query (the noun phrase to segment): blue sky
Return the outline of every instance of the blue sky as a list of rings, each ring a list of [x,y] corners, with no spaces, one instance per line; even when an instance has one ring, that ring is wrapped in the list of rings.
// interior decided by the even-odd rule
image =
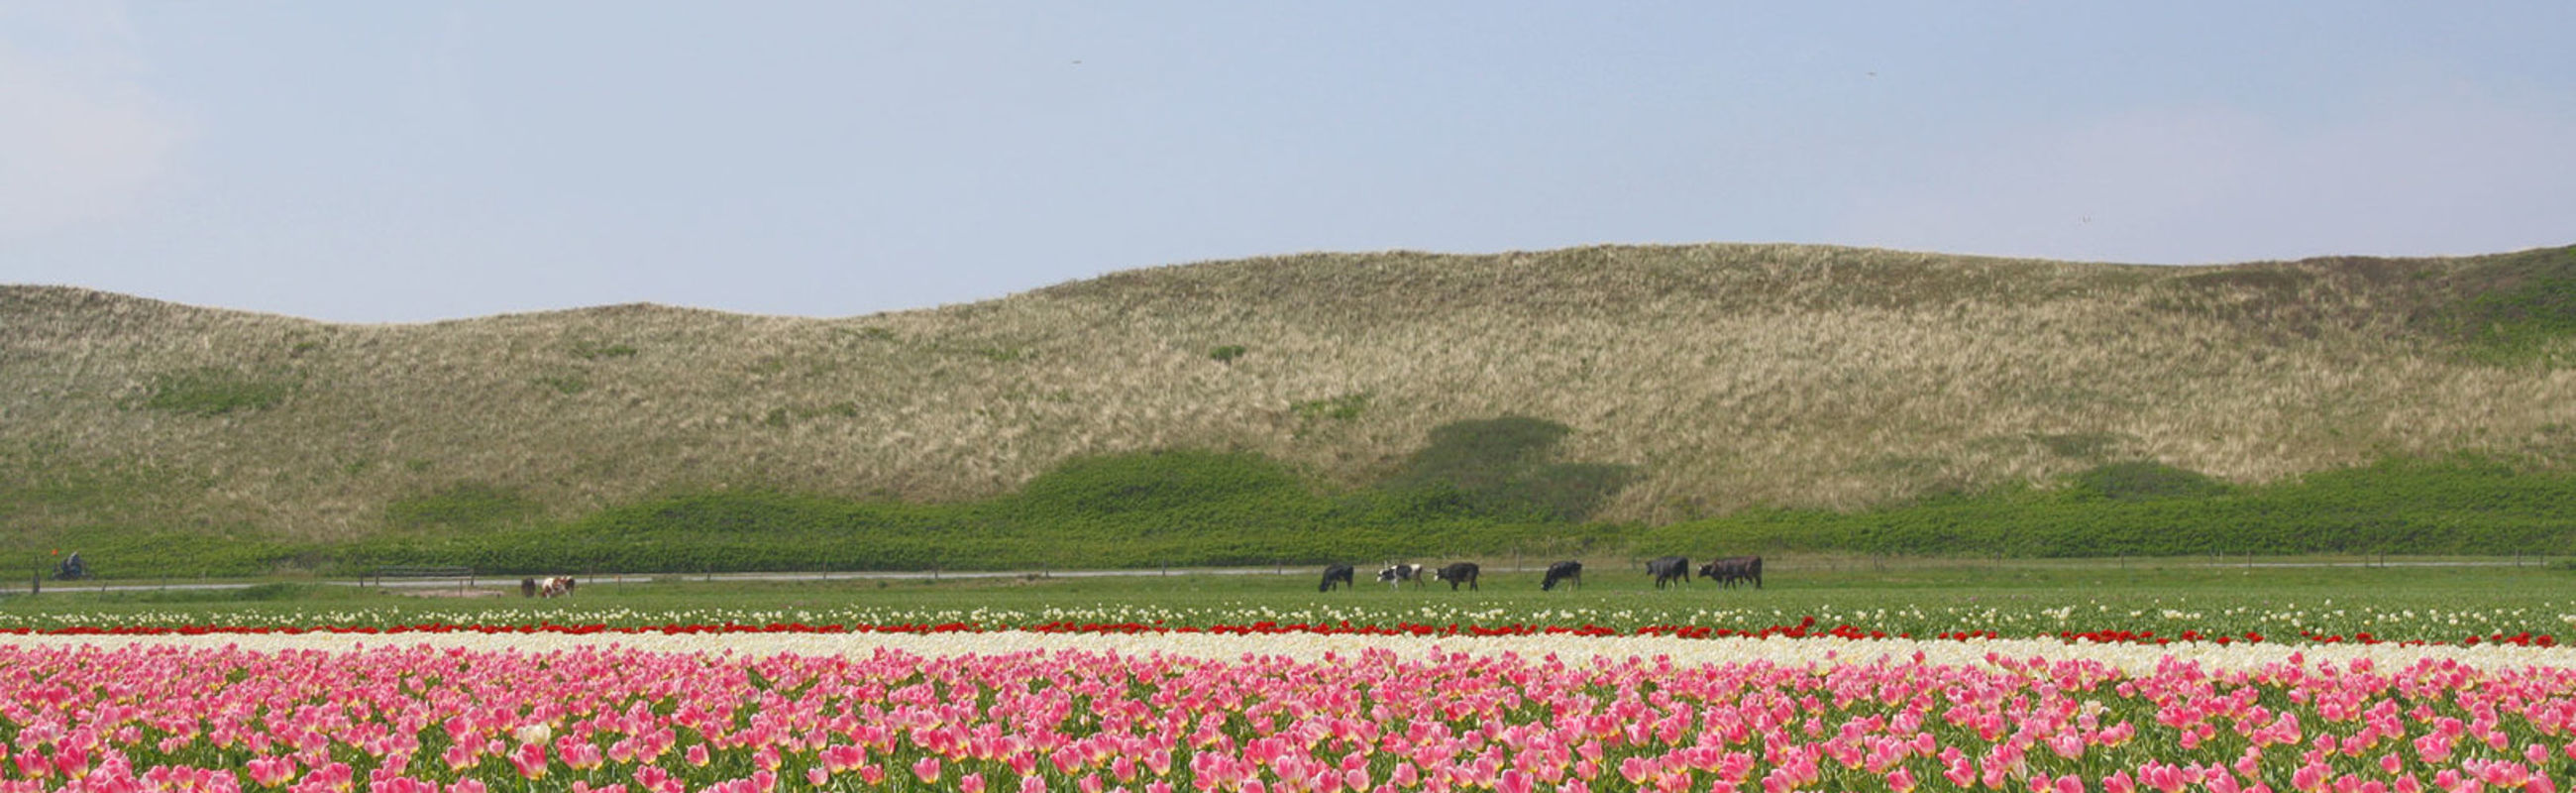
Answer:
[[[78,285],[188,302],[356,322],[412,321],[637,301],[775,314],[839,316],[970,301],[1135,267],[1315,250],[1526,251],[1596,243],[1807,242],[2098,261],[2195,264],[2340,254],[2472,254],[2576,242],[2576,3],[1280,4],[1143,3],[0,3],[0,282]]]

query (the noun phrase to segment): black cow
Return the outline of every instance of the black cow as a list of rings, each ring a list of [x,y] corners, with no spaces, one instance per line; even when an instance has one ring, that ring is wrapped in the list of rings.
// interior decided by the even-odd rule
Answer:
[[[1658,589],[1665,588],[1668,583],[1677,580],[1685,584],[1690,582],[1690,568],[1686,558],[1681,556],[1666,556],[1650,560],[1647,564],[1647,570],[1654,578],[1654,586]]]
[[[1563,561],[1552,564],[1547,568],[1542,586],[1543,591],[1548,591],[1561,582],[1569,582],[1573,586],[1580,587],[1582,565],[1575,561]]]
[[[1700,573],[1701,577],[1719,580],[1723,585],[1730,588],[1740,581],[1750,580],[1757,589],[1762,588],[1762,559],[1758,556],[1737,556],[1718,559],[1701,566]]]
[[[1477,585],[1480,569],[1475,563],[1460,562],[1448,565],[1435,572],[1435,580],[1449,582],[1455,592],[1460,583],[1464,583],[1472,590],[1478,589]]]
[[[1354,587],[1354,568],[1349,565],[1335,564],[1325,568],[1319,588],[1319,592],[1330,591],[1336,581],[1346,588]]]
[[[1418,564],[1393,564],[1380,571],[1376,580],[1398,588],[1405,582],[1412,582],[1419,586],[1423,585],[1425,566]]]

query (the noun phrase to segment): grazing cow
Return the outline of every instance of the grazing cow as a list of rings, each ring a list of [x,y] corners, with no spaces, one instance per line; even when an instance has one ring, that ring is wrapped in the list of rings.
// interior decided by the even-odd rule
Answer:
[[[520,584],[520,590],[523,597],[535,597],[538,592],[539,586],[536,579],[532,578],[523,578]]]
[[[1347,588],[1354,586],[1354,568],[1349,565],[1335,564],[1325,568],[1319,588],[1319,592],[1330,591],[1336,582]]]
[[[1477,584],[1480,570],[1479,566],[1473,563],[1461,562],[1448,565],[1434,573],[1435,580],[1445,581],[1451,584],[1454,592],[1460,583],[1464,583],[1472,590],[1478,589]]]
[[[572,577],[551,577],[546,579],[540,584],[539,593],[540,597],[550,598],[568,596],[575,590],[577,583]]]
[[[1718,559],[1701,566],[1700,573],[1701,577],[1719,580],[1724,586],[1731,588],[1739,581],[1750,580],[1757,589],[1762,588],[1762,559],[1758,556],[1737,556]]]
[[[1666,556],[1650,560],[1647,564],[1647,571],[1653,576],[1655,589],[1664,589],[1669,582],[1677,580],[1685,584],[1689,583],[1691,576],[1687,558],[1680,556]]]
[[[1570,582],[1571,586],[1580,587],[1582,565],[1575,561],[1562,561],[1550,565],[1546,571],[1542,586],[1543,591],[1550,591],[1561,582]]]
[[[1412,582],[1419,586],[1423,586],[1425,566],[1418,564],[1393,564],[1381,570],[1377,577],[1378,581],[1388,583],[1393,587],[1398,588],[1405,582]]]

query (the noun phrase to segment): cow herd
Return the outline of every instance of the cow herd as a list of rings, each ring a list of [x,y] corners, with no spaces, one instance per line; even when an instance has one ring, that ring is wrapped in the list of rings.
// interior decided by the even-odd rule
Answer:
[[[1448,582],[1454,592],[1462,583],[1470,590],[1478,589],[1479,565],[1460,561],[1436,569],[1422,564],[1392,563],[1378,571],[1376,580],[1399,589],[1408,583],[1420,588],[1430,582]],[[1717,581],[1729,589],[1742,582],[1749,582],[1758,589],[1762,586],[1762,559],[1758,556],[1736,556],[1717,559],[1699,566],[1697,577]],[[1687,557],[1667,556],[1647,561],[1646,568],[1657,590],[1676,583],[1688,585],[1694,576]],[[1582,563],[1562,560],[1547,567],[1542,582],[1542,590],[1552,591],[1562,584],[1572,588],[1582,586]],[[1325,567],[1318,592],[1329,592],[1338,585],[1344,588],[1354,587],[1356,570],[1352,565],[1336,564]]]

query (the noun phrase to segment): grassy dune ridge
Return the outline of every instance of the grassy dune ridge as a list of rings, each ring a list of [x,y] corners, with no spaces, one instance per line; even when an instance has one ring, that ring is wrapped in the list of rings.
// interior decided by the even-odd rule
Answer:
[[[2312,472],[2464,453],[2529,472],[2568,471],[2576,448],[2576,247],[2454,259],[2334,259],[2212,267],[2113,266],[1783,244],[1587,248],[1493,255],[1319,254],[1139,269],[973,304],[836,319],[787,319],[637,304],[410,325],[332,324],[57,287],[0,286],[0,493],[0,523],[33,536],[227,536],[291,544],[373,542],[443,526],[491,530],[560,525],[652,500],[747,489],[926,505],[1001,498],[1068,460],[1162,449],[1232,450],[1278,460],[1327,489],[1358,489],[1394,476],[1441,425],[1515,414],[1567,425],[1557,458],[1633,472],[1596,519],[1665,525],[1768,509],[1855,510],[2009,488],[2052,489],[2103,465],[2148,461],[2239,486],[2290,481]]]

